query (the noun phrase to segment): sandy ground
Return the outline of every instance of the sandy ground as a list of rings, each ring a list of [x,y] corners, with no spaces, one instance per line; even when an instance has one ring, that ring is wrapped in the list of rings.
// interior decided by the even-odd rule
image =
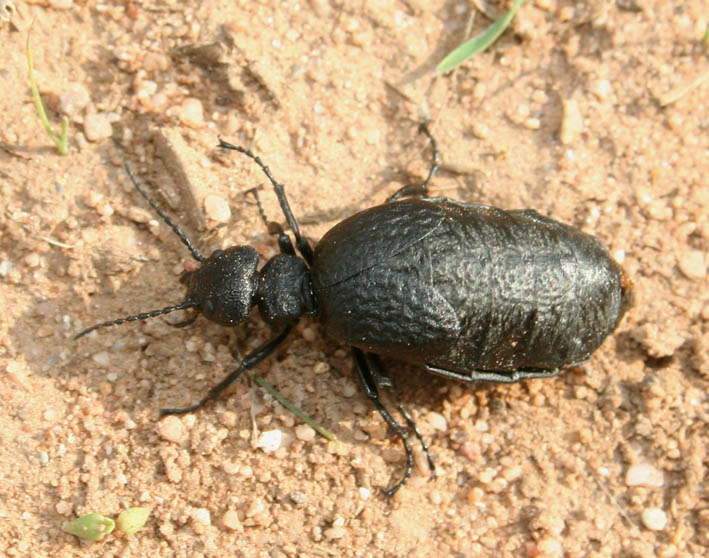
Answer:
[[[709,308],[707,269],[709,238],[709,96],[706,0],[634,2],[540,0],[525,2],[510,30],[491,49],[447,77],[434,77],[435,64],[453,47],[490,21],[466,2],[433,0],[135,2],[15,1],[0,23],[0,235],[0,555],[9,557],[386,556],[704,557],[709,540],[708,460]],[[312,321],[304,318],[276,357],[256,367],[281,392],[340,438],[329,443],[244,380],[216,404],[179,420],[158,421],[159,409],[193,403],[234,366],[230,350],[244,354],[271,335],[258,316],[231,330],[199,319],[191,328],[175,330],[159,319],[107,329],[73,342],[72,335],[92,323],[178,303],[183,297],[179,274],[193,265],[188,252],[134,191],[122,166],[126,161],[203,251],[236,244],[253,245],[265,259],[278,251],[245,191],[266,182],[250,160],[215,149],[218,136],[246,146],[262,156],[286,190],[306,236],[316,240],[336,222],[426,175],[430,151],[415,127],[429,116],[443,156],[443,168],[433,185],[433,194],[509,208],[531,208],[600,237],[634,280],[637,305],[590,361],[553,379],[498,386],[467,386],[436,379],[414,368],[387,363],[436,460],[439,478],[430,482],[420,450],[411,482],[391,500],[381,493],[403,473],[404,451],[358,388],[347,349],[336,344]],[[147,527],[131,537],[117,535],[90,546],[61,531],[66,519],[91,512],[112,515],[137,504],[153,508]],[[28,84],[24,45],[31,18],[37,80],[56,130],[62,113],[70,118],[70,153],[58,156],[37,119]],[[275,198],[266,186],[260,196],[270,218],[281,219]],[[277,447],[257,447],[264,434],[283,437]]]

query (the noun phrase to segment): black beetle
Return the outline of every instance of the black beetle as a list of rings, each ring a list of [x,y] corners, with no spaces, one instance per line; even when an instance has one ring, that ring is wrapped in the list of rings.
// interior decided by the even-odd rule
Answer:
[[[247,369],[264,359],[284,340],[302,314],[315,316],[329,336],[352,347],[358,374],[366,394],[403,443],[408,463],[402,479],[387,492],[390,496],[404,484],[412,472],[413,456],[403,428],[380,402],[378,388],[392,386],[379,361],[381,355],[420,365],[429,371],[459,381],[514,382],[525,379],[550,377],[587,359],[614,329],[631,302],[631,284],[598,239],[527,209],[510,211],[427,196],[428,184],[438,170],[439,152],[426,123],[420,129],[431,141],[434,162],[423,185],[400,188],[387,202],[354,215],[329,230],[313,250],[301,234],[282,187],[256,154],[220,140],[219,147],[241,152],[257,163],[272,184],[300,255],[280,225],[268,222],[256,195],[259,210],[271,233],[277,235],[280,252],[258,270],[259,257],[254,247],[234,246],[203,258],[176,224],[156,204],[125,166],[136,188],[188,248],[201,267],[182,276],[187,286],[187,300],[174,306],[94,325],[78,334],[77,338],[99,328],[147,318],[194,307],[195,315],[176,326],[190,325],[200,313],[220,325],[231,326],[246,321],[254,305],[279,335],[245,357],[237,369],[212,388],[204,399],[190,408],[161,410],[162,415],[192,412],[215,398]],[[398,408],[419,439],[433,469],[432,459],[411,417],[400,404]]]

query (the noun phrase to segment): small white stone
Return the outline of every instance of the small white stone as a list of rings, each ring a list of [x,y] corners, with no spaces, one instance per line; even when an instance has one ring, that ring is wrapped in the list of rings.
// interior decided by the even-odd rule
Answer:
[[[308,442],[313,440],[315,436],[315,430],[306,424],[303,424],[296,426],[295,431],[296,436],[299,440]]]
[[[90,95],[85,85],[77,82],[71,82],[67,84],[66,88],[58,93],[58,100],[57,109],[60,113],[65,114],[71,117],[77,116],[91,101]]]
[[[612,93],[612,85],[610,81],[604,79],[595,81],[590,84],[590,91],[596,96],[598,100],[603,101],[607,101]]]
[[[343,537],[348,533],[344,527],[333,527],[325,530],[323,534],[329,540],[335,540]]]
[[[681,272],[689,279],[703,279],[707,273],[707,267],[705,257],[703,252],[698,250],[690,250],[681,254],[678,258],[678,265]]]
[[[103,351],[98,353],[97,353],[92,356],[92,360],[96,363],[107,368],[110,364],[110,357],[107,351]]]
[[[206,213],[209,218],[215,221],[222,222],[228,222],[231,218],[231,211],[227,202],[219,196],[212,194],[206,196],[204,203]]]
[[[442,431],[446,431],[448,427],[447,422],[444,416],[438,413],[434,412],[428,412],[427,419],[429,423],[435,430]]]
[[[647,508],[642,511],[641,519],[643,524],[647,529],[655,531],[660,531],[664,530],[667,524],[667,515],[662,508],[653,507]]]
[[[159,437],[165,440],[176,443],[181,443],[185,441],[188,433],[184,423],[179,417],[173,415],[169,415],[159,421],[156,429]]]
[[[110,120],[106,114],[102,113],[87,114],[84,120],[84,132],[86,139],[92,142],[96,142],[108,138],[112,136],[113,132]]]
[[[664,477],[662,471],[647,463],[638,463],[628,468],[625,479],[626,485],[631,486],[642,486],[658,488],[664,486]]]
[[[204,124],[203,109],[202,102],[195,98],[186,98],[180,106],[178,110],[178,116],[181,122],[186,125],[195,128],[199,128]]]
[[[256,447],[261,448],[264,452],[271,453],[277,451],[281,446],[283,438],[283,433],[277,429],[262,432],[256,442]]]
[[[191,515],[192,519],[197,522],[207,526],[211,525],[211,516],[209,510],[205,508],[196,508],[192,510]]]
[[[582,132],[584,127],[582,115],[577,102],[572,99],[562,101],[563,113],[563,117],[559,137],[562,144],[567,145],[574,142]]]
[[[234,510],[229,510],[224,513],[221,521],[224,528],[234,531],[235,530],[241,529],[241,523],[238,516],[237,512]]]

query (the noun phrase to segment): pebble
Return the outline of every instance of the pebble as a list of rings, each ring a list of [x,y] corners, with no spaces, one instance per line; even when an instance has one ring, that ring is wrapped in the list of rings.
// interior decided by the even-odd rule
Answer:
[[[182,123],[190,127],[197,128],[201,127],[204,123],[203,110],[202,102],[195,98],[186,98],[177,110],[178,117]]]
[[[0,276],[3,277],[7,277],[10,273],[14,266],[14,264],[8,260],[3,260],[0,264]]]
[[[266,510],[266,508],[261,498],[254,498],[251,502],[246,512],[246,517],[250,518],[262,513]]]
[[[347,382],[343,387],[342,392],[342,396],[346,398],[350,398],[354,396],[357,392],[357,388],[353,383]]]
[[[667,514],[661,508],[653,507],[643,509],[641,516],[642,523],[647,529],[655,531],[660,531],[664,530],[667,524]]]
[[[302,441],[309,442],[313,440],[315,436],[315,430],[307,424],[300,424],[295,429],[295,434],[298,439]]]
[[[110,357],[107,351],[103,351],[92,355],[92,360],[96,363],[102,366],[106,367],[110,366]]]
[[[299,491],[295,491],[291,492],[289,496],[292,502],[297,505],[303,505],[308,502],[307,501],[307,497],[303,492]]]
[[[58,514],[61,515],[67,516],[71,514],[73,510],[73,507],[71,503],[65,501],[61,501],[56,504],[55,508]]]
[[[202,524],[206,526],[211,525],[211,516],[209,510],[205,508],[194,508],[190,514],[193,520],[194,521]]]
[[[436,430],[441,431],[446,431],[448,427],[447,422],[444,416],[438,413],[434,412],[429,412],[427,416],[427,420],[432,427]]]
[[[241,523],[239,519],[238,514],[235,510],[228,510],[223,514],[221,521],[223,527],[230,530],[237,530],[241,528]]]
[[[560,542],[554,538],[548,537],[543,537],[539,542],[537,546],[539,553],[546,558],[563,558],[564,554],[563,548]]]
[[[95,142],[111,137],[113,133],[113,129],[109,117],[104,113],[90,113],[92,114],[87,114],[84,120],[84,133],[88,141]]]
[[[74,82],[70,82],[64,90],[60,91],[57,95],[57,111],[70,117],[76,117],[91,101],[90,95],[88,90],[82,83]]]
[[[472,131],[473,135],[479,139],[485,139],[489,136],[490,130],[489,132],[489,127],[485,124],[481,122],[474,122],[472,125]]]
[[[173,415],[169,415],[159,421],[157,427],[157,433],[159,437],[165,440],[179,444],[185,441],[187,436],[187,430],[183,422],[179,417]]]
[[[678,266],[681,272],[689,279],[703,279],[707,273],[707,267],[705,257],[703,252],[698,250],[690,250],[681,254],[678,259]]]
[[[646,463],[639,463],[629,467],[626,473],[625,482],[627,486],[643,486],[657,488],[664,486],[664,476],[662,471],[651,465]]]
[[[530,130],[537,130],[541,127],[541,123],[540,119],[533,117],[529,118],[527,118],[524,122],[524,127]]]
[[[227,202],[222,197],[212,194],[206,196],[204,203],[205,213],[211,219],[220,222],[228,222],[231,218],[231,211]]]
[[[269,453],[275,452],[280,448],[283,438],[283,433],[277,429],[266,431],[261,433],[255,444],[257,448],[261,448],[264,452]]]
[[[612,93],[612,86],[610,81],[604,79],[602,80],[597,80],[592,82],[589,87],[591,92],[598,100],[603,101],[607,101]]]
[[[583,131],[583,119],[577,102],[572,99],[562,101],[563,115],[559,137],[562,144],[567,145],[574,142]]]
[[[648,355],[654,358],[662,358],[672,356],[685,342],[684,336],[672,331],[663,331],[657,323],[647,323],[633,328],[630,333],[632,339],[641,345]]]
[[[329,540],[335,540],[343,537],[347,534],[347,530],[343,527],[334,527],[325,530],[323,534]]]
[[[147,71],[166,71],[169,67],[170,62],[168,57],[164,54],[152,52],[149,52],[144,55],[143,60],[143,68]]]

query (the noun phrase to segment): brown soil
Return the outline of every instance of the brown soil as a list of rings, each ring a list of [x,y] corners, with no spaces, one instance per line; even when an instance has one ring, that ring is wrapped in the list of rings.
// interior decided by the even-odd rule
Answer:
[[[89,2],[66,0],[15,1],[0,27],[0,193],[0,398],[0,554],[4,556],[323,556],[703,557],[709,542],[708,460],[709,310],[707,268],[709,241],[709,93],[706,0],[666,2],[540,0],[525,2],[511,28],[492,48],[447,77],[433,77],[436,62],[466,37],[469,7],[465,2],[406,0],[267,2]],[[336,222],[426,175],[430,150],[415,127],[428,116],[445,161],[433,194],[509,208],[529,207],[602,238],[635,283],[636,306],[588,363],[552,379],[498,386],[458,385],[391,362],[390,369],[434,454],[439,477],[431,482],[420,452],[412,480],[390,501],[380,491],[401,477],[404,452],[356,385],[349,354],[309,320],[303,320],[277,357],[257,367],[283,394],[339,437],[339,444],[313,436],[289,413],[244,381],[216,404],[174,422],[158,421],[159,408],[191,404],[235,366],[229,350],[245,353],[271,334],[257,316],[231,331],[200,319],[188,329],[172,329],[161,318],[104,330],[75,342],[71,336],[91,323],[174,304],[183,297],[178,275],[193,263],[186,250],[134,191],[122,166],[126,160],[203,251],[234,244],[254,245],[265,258],[277,251],[246,191],[266,181],[245,157],[215,149],[218,136],[254,149],[286,185],[291,205],[307,236],[316,240]],[[153,508],[147,527],[133,536],[117,535],[90,546],[61,531],[66,519],[91,512],[113,515],[136,504]],[[32,40],[38,82],[55,129],[63,112],[70,116],[70,153],[59,157],[38,121],[29,90],[24,46],[29,22],[35,17]],[[278,430],[284,438],[274,453],[255,446],[263,433]],[[276,199],[266,186],[261,194],[266,215],[280,220]],[[490,22],[478,12],[468,34],[477,33]],[[220,214],[220,200],[231,208],[230,218]]]

